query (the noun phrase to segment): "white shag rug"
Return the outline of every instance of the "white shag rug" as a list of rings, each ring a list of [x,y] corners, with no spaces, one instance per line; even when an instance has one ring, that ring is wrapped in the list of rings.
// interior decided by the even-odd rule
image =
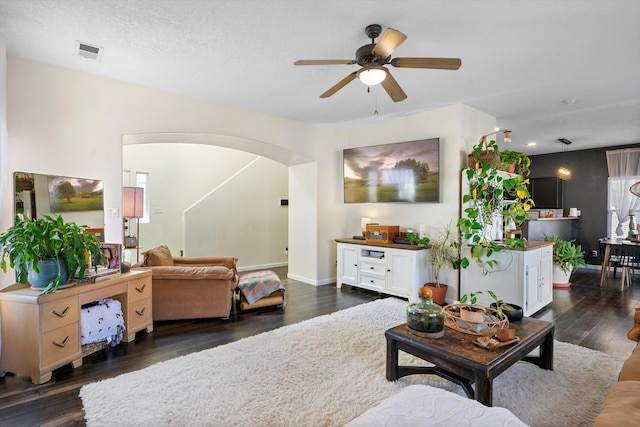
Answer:
[[[412,375],[391,383],[386,380],[386,342],[383,331],[405,322],[406,301],[388,297],[207,350],[159,363],[141,370],[83,386],[80,393],[88,426],[132,425],[137,426],[338,426],[346,423],[411,384],[427,384],[465,396],[461,387],[433,375]],[[598,413],[608,388],[615,382],[623,360],[600,352],[556,341],[554,347],[554,371],[547,371],[527,362],[519,362],[494,380],[494,406],[505,407],[530,426],[574,426],[591,425]],[[400,363],[405,364],[425,364],[400,351]],[[462,413],[459,425],[470,425]]]

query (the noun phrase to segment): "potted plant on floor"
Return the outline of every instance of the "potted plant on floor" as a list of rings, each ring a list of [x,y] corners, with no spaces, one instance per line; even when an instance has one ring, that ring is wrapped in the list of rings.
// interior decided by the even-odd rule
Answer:
[[[563,240],[555,234],[550,236],[545,236],[544,241],[553,242],[553,286],[562,288],[571,286],[570,277],[571,273],[581,266],[585,266],[584,253],[580,245],[576,245],[573,240],[569,241]]]
[[[458,232],[450,224],[442,227],[435,238],[430,241],[429,262],[432,266],[432,270],[434,282],[424,283],[432,289],[433,297],[433,302],[439,305],[444,305],[448,286],[440,281],[442,277],[441,274],[445,268],[458,269],[460,266],[460,237]]]
[[[41,218],[34,220],[27,218],[16,217],[15,224],[0,236],[1,259],[0,266],[6,274],[7,268],[7,257],[11,268],[15,268],[18,282],[24,284],[29,283],[33,288],[42,290],[42,293],[49,293],[54,291],[77,273],[79,280],[83,279],[91,259],[102,256],[99,239],[96,235],[85,232],[86,226],[79,226],[72,222],[65,222],[60,215],[55,218],[46,215]]]

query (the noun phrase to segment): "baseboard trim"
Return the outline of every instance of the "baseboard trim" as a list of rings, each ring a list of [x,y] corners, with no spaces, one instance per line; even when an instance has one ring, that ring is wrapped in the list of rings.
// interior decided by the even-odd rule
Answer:
[[[279,263],[273,263],[257,265],[249,266],[245,266],[239,267],[237,268],[238,272],[252,271],[269,269],[271,268],[284,267],[288,266],[288,262],[283,262]]]
[[[290,273],[288,273],[287,276],[288,278],[314,286],[322,286],[329,285],[337,282],[335,278],[331,279],[316,280]]]

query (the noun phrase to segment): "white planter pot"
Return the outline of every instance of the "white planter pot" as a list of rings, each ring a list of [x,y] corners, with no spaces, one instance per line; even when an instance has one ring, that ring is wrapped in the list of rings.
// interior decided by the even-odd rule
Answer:
[[[568,273],[563,270],[560,265],[554,263],[553,268],[553,281],[554,285],[569,285],[570,276],[572,272],[571,267],[568,271]]]

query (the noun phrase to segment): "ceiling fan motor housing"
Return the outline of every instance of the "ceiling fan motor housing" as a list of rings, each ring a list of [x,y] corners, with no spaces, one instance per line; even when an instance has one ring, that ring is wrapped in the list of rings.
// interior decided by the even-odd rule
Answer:
[[[375,64],[382,65],[386,63],[386,58],[382,58],[374,54],[373,50],[376,45],[375,43],[365,45],[357,49],[355,56],[357,65],[364,66]]]

